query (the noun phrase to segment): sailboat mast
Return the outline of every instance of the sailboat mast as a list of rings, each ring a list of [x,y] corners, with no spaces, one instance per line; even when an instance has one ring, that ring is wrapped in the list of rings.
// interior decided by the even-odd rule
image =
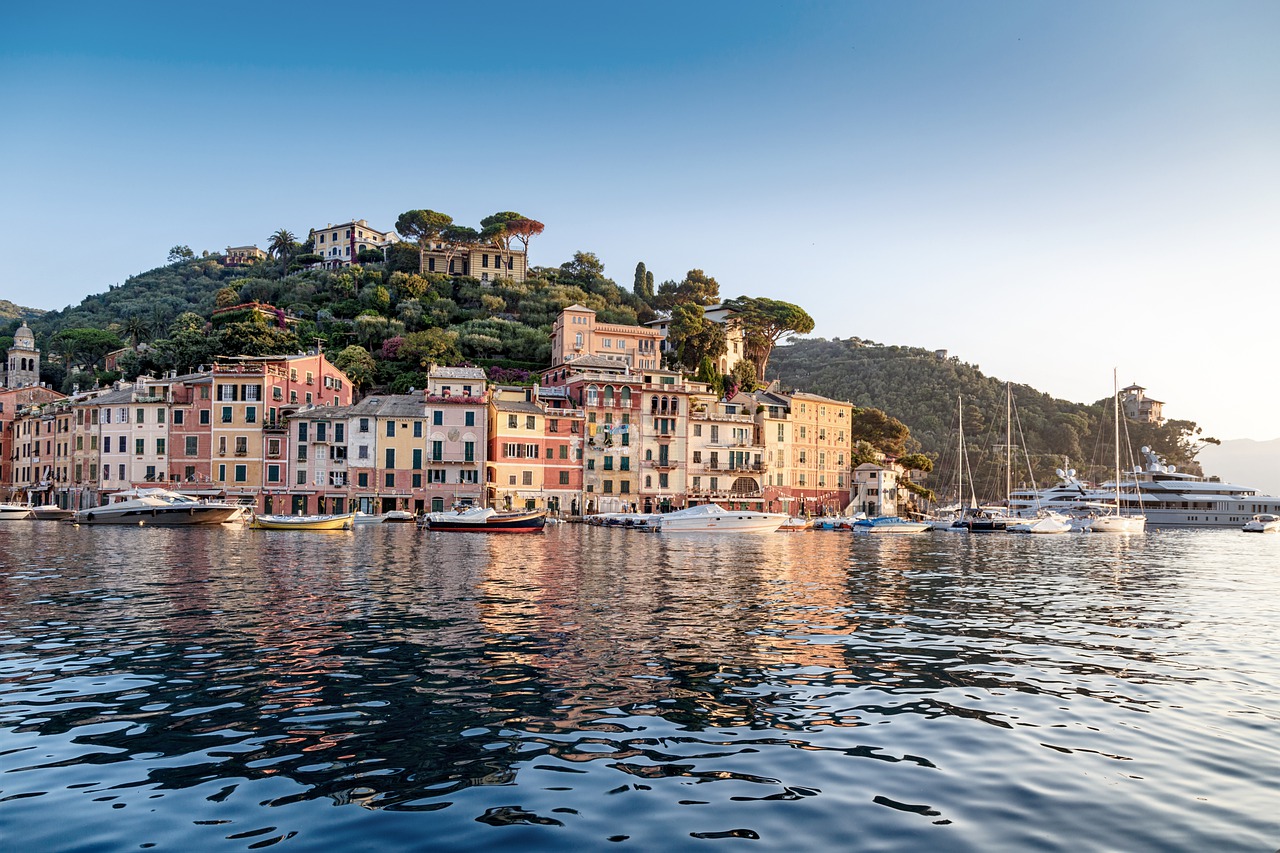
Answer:
[[[1119,407],[1118,384],[1118,370],[1113,367],[1113,392],[1114,414],[1115,446],[1114,464],[1115,476],[1115,500],[1116,514],[1120,515],[1120,464],[1119,441]]]
[[[1006,405],[1006,515],[1010,514],[1011,508],[1012,451],[1011,446],[1011,384],[1007,382],[1006,387],[1007,396]]]

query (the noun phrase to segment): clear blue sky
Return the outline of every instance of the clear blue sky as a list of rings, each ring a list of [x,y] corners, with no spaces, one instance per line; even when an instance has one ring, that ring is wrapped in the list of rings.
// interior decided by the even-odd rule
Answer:
[[[1109,394],[1112,366],[1166,402],[1168,415],[1194,419],[1219,438],[1280,436],[1280,396],[1274,390],[1280,239],[1280,2],[852,2],[845,2],[393,4],[6,4],[0,14],[0,157],[5,165],[0,246],[9,261],[0,278],[0,298],[56,309],[160,263],[175,243],[212,251],[355,216],[388,229],[402,210],[429,206],[469,224],[496,210],[514,209],[547,223],[532,249],[533,263],[558,264],[580,249],[596,252],[624,286],[642,259],[661,281],[698,266],[717,278],[726,297],[743,293],[795,300],[818,319],[817,335],[946,348],[990,374],[1083,402]]]

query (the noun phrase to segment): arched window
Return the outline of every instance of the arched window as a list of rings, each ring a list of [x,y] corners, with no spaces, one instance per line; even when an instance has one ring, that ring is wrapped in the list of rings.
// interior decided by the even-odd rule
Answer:
[[[653,456],[652,453],[652,449],[646,449],[645,453],[645,457],[646,461],[652,461]]]
[[[623,387],[620,394],[621,406],[624,408],[631,408],[631,393],[629,387]]]
[[[670,411],[673,415],[678,413],[678,398],[671,398],[671,406]]]
[[[648,489],[652,488],[652,478],[650,475],[646,475],[645,480],[645,488]]]
[[[597,406],[599,397],[597,385],[590,385],[587,389],[587,406]]]
[[[605,386],[604,391],[604,406],[611,407],[614,405],[614,390],[612,386]]]
[[[659,405],[659,400],[656,395],[651,398],[651,413],[657,413]]]
[[[669,399],[665,396],[661,398],[661,402],[660,409],[662,413],[668,413]]]

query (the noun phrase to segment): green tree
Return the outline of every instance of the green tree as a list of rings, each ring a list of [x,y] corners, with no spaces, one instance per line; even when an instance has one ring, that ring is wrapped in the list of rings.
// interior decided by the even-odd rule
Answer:
[[[124,343],[116,333],[106,330],[91,328],[63,329],[55,335],[53,340],[56,351],[64,354],[69,352],[74,353],[74,359],[91,367],[98,367],[107,354],[123,347]]]
[[[703,308],[696,303],[680,303],[673,308],[668,333],[668,340],[673,348],[677,363],[688,371],[694,371],[704,358],[715,360],[724,354],[728,348],[724,329],[719,324],[705,318]]]
[[[296,236],[286,228],[281,228],[271,235],[268,241],[267,252],[280,260],[280,273],[282,277],[286,274],[290,260],[297,252]]]
[[[169,251],[167,259],[169,264],[175,264],[193,260],[196,254],[187,245],[175,245]]]
[[[122,325],[123,330],[125,334],[130,340],[133,347],[136,348],[148,334],[150,330],[150,323],[140,314],[135,313],[126,317]]]
[[[604,265],[594,253],[582,251],[577,251],[574,255],[572,260],[561,264],[560,269],[562,277],[579,284],[589,284],[595,280],[604,278]]]
[[[444,249],[444,270],[437,271],[446,275],[453,275],[453,263],[456,256],[481,242],[481,235],[479,231],[468,226],[459,226],[455,225],[445,230],[441,235],[441,239]]]
[[[267,324],[260,316],[255,319],[225,324],[215,334],[215,348],[219,354],[231,356],[236,355],[255,356],[292,354],[300,350],[300,343],[295,333]]]
[[[432,242],[438,240],[443,231],[453,225],[453,218],[446,214],[427,209],[408,210],[401,214],[396,221],[396,231],[417,243],[419,250],[419,274],[425,273],[426,261],[425,256]]]
[[[426,369],[435,364],[444,365],[454,365],[462,359],[458,346],[459,335],[455,331],[432,328],[405,335],[397,354],[399,359],[413,366]]]
[[[509,226],[518,221],[531,221],[517,212],[511,211],[503,211],[488,216],[481,220],[480,224],[481,228],[480,235],[481,242],[492,246],[499,251],[503,263],[502,268],[504,272],[510,265],[509,259],[511,242],[516,236]]]
[[[642,261],[637,263],[634,277],[633,288],[633,293],[637,296],[643,299],[648,299],[653,296],[647,290],[649,278],[645,263]]]
[[[745,354],[755,363],[758,381],[763,382],[770,357],[779,339],[787,334],[805,334],[812,331],[815,324],[813,318],[800,307],[788,302],[759,297],[740,296],[723,304],[734,312],[731,322],[743,332]]]
[[[729,372],[729,377],[740,391],[751,393],[761,387],[758,379],[755,365],[751,361],[744,359],[738,361]]]
[[[859,408],[854,411],[851,421],[851,442],[864,442],[886,456],[901,457],[905,452],[907,442],[910,437],[910,430],[900,421],[875,408]]]
[[[365,390],[372,384],[377,368],[377,364],[370,352],[363,347],[351,344],[338,353],[333,362],[334,366],[343,372],[358,389]]]

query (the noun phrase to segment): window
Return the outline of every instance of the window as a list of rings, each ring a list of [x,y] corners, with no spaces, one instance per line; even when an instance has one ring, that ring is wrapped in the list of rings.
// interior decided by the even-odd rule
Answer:
[[[267,483],[280,483],[281,470],[279,465],[275,464],[267,465]]]
[[[357,483],[358,487],[364,488],[368,488],[368,473],[362,472],[357,475]]]
[[[308,460],[308,449],[306,445],[299,445],[297,448],[297,461],[304,462]]]
[[[164,456],[166,452],[166,438],[156,438],[156,451],[158,456]]]
[[[145,424],[145,409],[139,408],[136,411],[136,418],[135,423],[140,424]]]
[[[225,455],[227,451],[227,436],[220,436],[218,439],[218,451],[219,455]]]
[[[361,433],[369,433],[369,418],[359,418],[359,424],[358,431]]]
[[[232,423],[232,408],[229,406],[223,406],[221,413],[221,423]]]
[[[413,426],[413,438],[423,438],[423,425],[421,421],[414,421]]]
[[[569,472],[563,470],[559,472],[559,485],[568,485],[570,481]]]
[[[472,441],[464,442],[464,461],[469,462],[475,462],[475,443]]]
[[[296,471],[296,485],[305,485],[307,482],[307,474],[305,470],[301,469]]]
[[[247,436],[237,436],[235,439],[235,454],[238,456],[243,456],[247,455]]]
[[[535,416],[529,414],[526,418],[526,428],[531,430],[535,429]]]
[[[439,440],[433,440],[431,443],[431,459],[434,461],[443,461],[443,441]],[[472,461],[469,458],[468,461]]]
[[[344,442],[344,423],[334,423],[334,439],[335,443],[340,443]]]
[[[619,458],[619,471],[626,471],[630,470],[629,457],[624,456]]]
[[[267,456],[273,458],[281,456],[281,440],[277,438],[272,438],[267,441]]]
[[[559,459],[568,459],[568,445],[563,445],[563,444],[559,446]]]
[[[548,419],[548,432],[555,433],[559,431],[558,426],[558,419]]]
[[[518,428],[518,416],[513,414],[508,415],[508,429],[514,429]]]
[[[469,427],[475,427],[475,411],[467,411],[465,414],[465,425]]]
[[[604,480],[602,489],[605,494],[611,494],[613,491],[613,480]]]
[[[366,445],[362,445],[358,447],[357,459],[365,460],[369,458],[369,447]]]
[[[384,476],[384,486],[388,488],[395,488],[395,476],[394,472],[387,472]]]
[[[172,420],[174,425],[184,425],[184,410],[178,409],[179,410],[174,410]],[[163,415],[163,410],[161,410],[161,414]],[[163,417],[161,419],[163,422]]]
[[[253,406],[246,407],[245,418],[246,423],[256,423],[257,419],[256,415],[257,411],[257,407]]]
[[[416,489],[421,488],[422,484],[422,473],[412,473],[412,488]]]
[[[247,482],[247,465],[239,464],[234,466],[234,482],[241,483]]]
[[[612,471],[614,467],[613,464],[613,457],[609,456],[605,456],[603,460],[603,470],[608,471]]]
[[[121,453],[127,453],[127,448],[126,444],[127,440],[125,436],[119,436],[118,441],[118,451]]]
[[[386,437],[395,437],[395,422],[390,420],[386,422]]]
[[[419,470],[422,468],[422,448],[414,448],[412,451],[412,469]]]
[[[322,421],[315,424],[315,441],[320,442],[326,442],[327,424]]]
[[[395,448],[387,448],[385,451],[385,461],[384,468],[395,468]]]
[[[533,476],[532,471],[527,470],[522,472],[522,485],[531,486],[533,482]]]
[[[199,413],[199,425],[210,425],[211,419],[211,411],[207,409],[202,409]]]
[[[135,440],[135,455],[143,455],[145,451],[145,439],[139,438]]]

